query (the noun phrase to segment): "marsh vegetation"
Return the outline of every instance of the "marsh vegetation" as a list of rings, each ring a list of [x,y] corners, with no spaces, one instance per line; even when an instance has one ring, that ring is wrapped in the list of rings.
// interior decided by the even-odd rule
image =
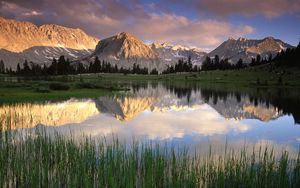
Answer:
[[[190,151],[186,149],[177,149],[171,146],[146,143],[133,142],[129,145],[122,144],[118,139],[108,142],[104,139],[96,141],[88,137],[82,137],[81,142],[73,139],[66,139],[60,136],[50,137],[42,133],[31,135],[13,135],[8,132],[2,132],[0,142],[0,163],[1,167],[0,186],[5,187],[124,187],[245,187],[300,187],[300,155],[291,155],[285,150],[280,155],[276,156],[271,147],[253,149],[252,153],[243,149],[238,151],[225,148],[224,153],[217,155],[210,151],[204,154],[200,154],[195,151]]]

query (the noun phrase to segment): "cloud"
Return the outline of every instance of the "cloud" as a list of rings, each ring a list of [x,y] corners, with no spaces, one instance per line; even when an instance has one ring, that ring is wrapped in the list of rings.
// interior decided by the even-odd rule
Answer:
[[[198,10],[198,12],[204,12],[219,16],[241,15],[244,16],[255,16],[260,15],[271,18],[280,16],[288,14],[299,13],[300,11],[300,0],[200,0],[202,1],[197,0],[193,0],[188,3],[192,6],[189,8],[193,8]],[[170,0],[170,2],[181,4],[186,1]]]
[[[19,18],[17,17],[18,13],[19,15],[23,15],[25,13],[30,11],[30,10],[19,6],[16,4],[3,1],[0,0],[0,16],[2,16],[12,18]]]
[[[109,137],[113,134],[122,140],[132,140],[133,137],[137,139],[143,140],[147,139],[152,140],[171,140],[177,138],[183,139],[187,136],[195,136],[200,137],[243,133],[249,131],[249,125],[233,120],[224,120],[224,118],[214,110],[206,104],[203,105],[180,111],[174,111],[172,110],[164,112],[152,112],[148,110],[141,112],[138,116],[131,120],[127,121],[120,121],[109,115],[105,114],[97,115],[81,123],[73,124],[68,124],[64,126],[59,126],[53,127],[49,126],[45,126],[46,130],[50,132],[53,131],[58,133],[68,135],[70,132],[74,138],[79,137],[79,138],[83,135],[91,135],[95,138]]]
[[[38,16],[43,14],[40,12],[34,11],[30,11],[32,12],[26,12],[22,14],[25,16]]]
[[[275,17],[280,16],[284,14],[299,12],[300,10],[300,1],[298,0],[264,0],[266,1],[256,0],[247,1],[241,0],[231,0],[234,2],[229,4],[228,1],[222,0],[216,0],[218,5],[219,6],[214,6],[211,1],[207,0],[203,1],[204,8],[206,8],[212,11],[218,12],[222,15],[237,14],[248,16],[261,15],[263,15],[267,17]]]
[[[227,22],[206,19],[204,20],[190,20],[185,17],[181,16],[167,14],[159,15],[155,14],[151,14],[150,19],[138,21],[133,28],[133,32],[144,39],[151,39],[157,42],[161,42],[178,43],[185,45],[196,46],[204,48],[211,48],[220,44],[223,40],[229,36],[234,37],[244,36],[254,32],[254,28],[250,26],[245,25],[235,26]],[[147,27],[148,24],[151,27]]]
[[[221,43],[225,39],[229,37],[237,37],[246,35],[255,31],[253,27],[246,25],[242,25],[236,26],[224,21],[220,21],[213,19],[190,19],[186,17],[177,15],[167,10],[161,8],[160,11],[155,11],[153,7],[159,7],[154,4],[144,4],[138,0],[127,0],[123,1],[113,0],[67,0],[63,1],[55,0],[40,0],[42,1],[29,0],[25,1],[21,0],[0,0],[0,15],[20,20],[32,21],[36,24],[53,23],[63,25],[69,27],[81,28],[86,32],[101,39],[124,31],[132,33],[138,37],[145,41],[160,42],[166,42],[175,44],[179,43],[185,45],[199,47],[205,49],[212,49]]]

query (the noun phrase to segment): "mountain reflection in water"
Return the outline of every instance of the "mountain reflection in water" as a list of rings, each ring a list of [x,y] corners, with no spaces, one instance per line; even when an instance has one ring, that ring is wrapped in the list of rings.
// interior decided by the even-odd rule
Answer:
[[[58,132],[65,135],[72,132],[72,136],[90,135],[97,138],[114,134],[121,139],[130,140],[134,138],[138,139],[163,140],[193,140],[214,139],[221,137],[227,139],[250,140],[276,143],[296,146],[300,141],[300,126],[297,125],[299,113],[294,107],[299,104],[298,98],[289,98],[285,103],[287,95],[277,95],[271,96],[269,91],[265,94],[257,90],[251,93],[234,92],[198,87],[185,87],[161,84],[149,84],[137,85],[131,84],[131,91],[126,95],[110,97],[101,97],[94,99],[77,100],[73,99],[64,102],[36,104],[15,104],[11,105],[5,104],[0,107],[1,125],[10,124],[11,128],[20,131],[22,127],[29,128],[42,126],[45,130],[53,133]]]
[[[199,90],[192,91],[186,95],[176,93],[176,90],[169,90],[161,85],[156,86],[158,87],[152,87],[142,88],[135,90],[133,95],[129,96],[120,96],[111,98],[107,97],[102,97],[95,100],[96,106],[100,112],[110,114],[119,120],[124,121],[132,119],[140,113],[146,110],[149,110],[153,112],[165,112],[170,110],[177,111],[191,109],[206,103],[213,108],[226,119],[258,119],[262,121],[269,121],[277,118],[281,116],[282,112],[272,105],[266,103],[261,101],[256,104],[252,101],[250,97],[246,95],[241,96],[238,98],[234,95],[228,95],[225,97],[208,97],[204,95],[204,93]]]
[[[99,113],[96,107],[94,102],[91,100],[85,100],[81,101],[75,100],[68,100],[68,101],[57,103],[49,103],[47,102],[43,104],[27,103],[16,104],[8,105],[4,105],[0,106],[0,124],[5,128],[6,125],[12,129],[19,128],[30,128],[35,126],[39,124],[55,126],[60,126],[65,124],[74,123],[78,123],[82,122],[91,117]]]
[[[0,106],[1,125],[11,124],[11,128],[26,127],[33,127],[38,124],[57,126],[73,123],[79,123],[83,122],[89,118],[100,113],[109,114],[121,121],[127,121],[133,119],[141,113],[147,110],[153,112],[182,111],[193,109],[202,105],[207,104],[226,119],[234,119],[238,120],[247,119],[256,119],[267,122],[276,119],[281,116],[285,115],[285,109],[280,109],[272,104],[268,100],[254,98],[246,94],[241,94],[226,92],[222,92],[198,88],[180,88],[172,87],[161,84],[147,84],[140,87],[133,85],[131,93],[125,96],[101,97],[96,99],[80,100],[72,99],[64,102],[52,103],[47,102],[43,104],[34,104],[29,103],[25,104],[4,105]],[[299,121],[294,116],[295,122]]]

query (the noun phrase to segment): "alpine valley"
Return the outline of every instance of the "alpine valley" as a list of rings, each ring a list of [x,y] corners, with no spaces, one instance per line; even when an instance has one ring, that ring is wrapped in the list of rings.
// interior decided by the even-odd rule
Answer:
[[[0,16],[0,59],[4,62],[6,67],[9,67],[15,70],[18,64],[22,65],[25,60],[38,64],[44,65],[49,65],[54,58],[58,58],[62,55],[67,58],[72,62],[81,62],[87,65],[90,62],[94,61],[95,57],[110,63],[119,67],[130,68],[135,64],[150,70],[155,68],[160,72],[164,70],[168,65],[175,65],[180,59],[187,60],[190,56],[192,65],[201,65],[206,56],[213,57],[217,54],[222,60],[227,58],[230,63],[235,64],[240,58],[246,63],[250,63],[252,59],[261,54],[262,58],[267,58],[271,55],[274,57],[277,53],[288,48],[294,47],[278,39],[272,37],[268,37],[258,40],[250,40],[243,38],[235,39],[231,38],[224,42],[214,50],[208,53],[196,48],[192,48],[181,45],[175,45],[164,43],[157,43],[147,44],[130,33],[123,32],[111,37],[101,40],[87,34],[80,29],[69,28],[52,24],[37,26],[29,22],[22,22],[14,20],[2,18]]]
[[[168,0],[0,0],[0,188],[21,187],[222,187],[249,187],[300,188],[300,44],[299,40],[300,0]]]

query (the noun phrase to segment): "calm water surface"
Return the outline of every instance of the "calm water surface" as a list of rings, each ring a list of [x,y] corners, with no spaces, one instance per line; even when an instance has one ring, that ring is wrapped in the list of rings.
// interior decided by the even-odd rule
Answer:
[[[210,145],[222,146],[227,142],[236,147],[242,147],[248,144],[269,145],[280,148],[298,149],[300,142],[300,135],[299,100],[297,91],[278,89],[273,90],[263,89],[220,89],[183,84],[143,83],[145,84],[129,84],[130,92],[112,97],[101,97],[93,99],[72,99],[60,102],[28,103],[4,104],[0,105],[0,112],[2,124],[10,124],[14,131],[29,132],[41,128],[45,129],[48,134],[61,134],[65,136],[82,137],[82,135],[88,135],[95,139],[117,137],[123,142],[129,142],[133,140],[157,142],[167,142],[178,145],[189,146],[197,145],[206,148]]]

